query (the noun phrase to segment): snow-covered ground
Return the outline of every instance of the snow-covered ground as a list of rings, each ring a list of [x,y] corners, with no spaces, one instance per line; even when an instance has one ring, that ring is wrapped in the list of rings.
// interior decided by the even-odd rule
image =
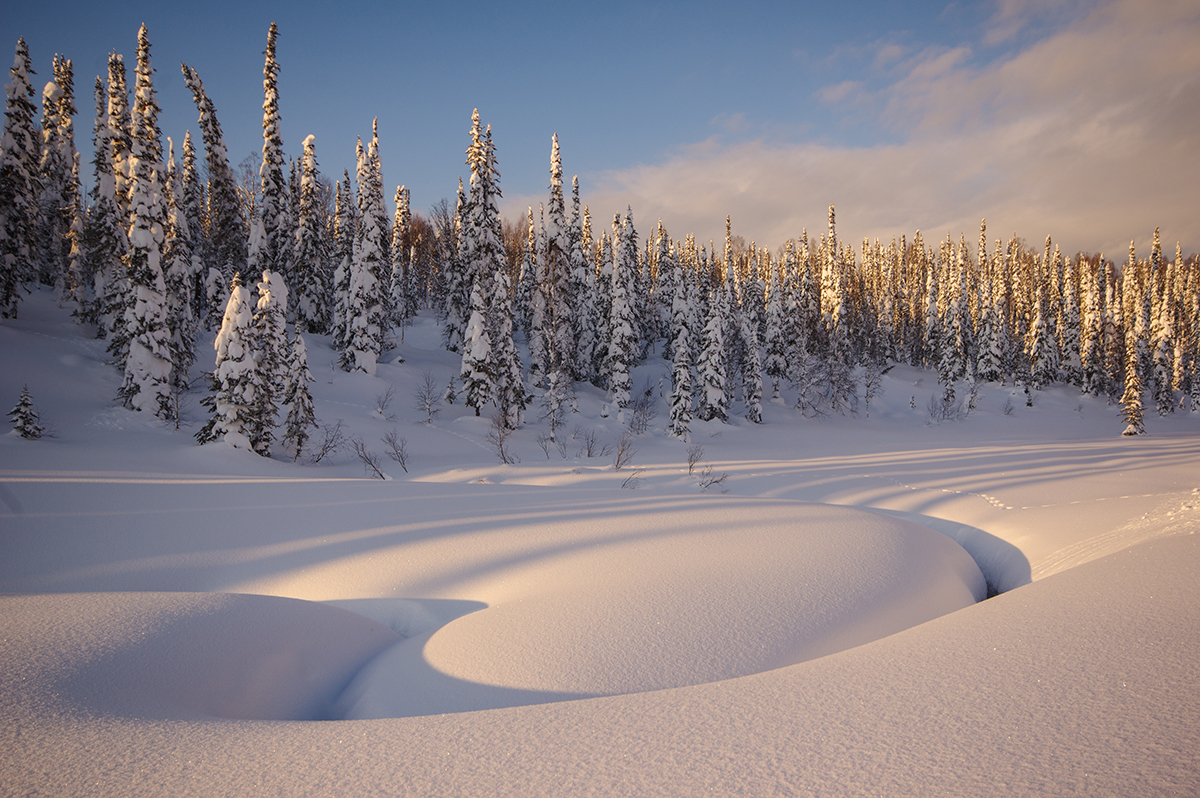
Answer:
[[[204,420],[196,396],[178,431],[113,403],[120,377],[96,342],[43,292],[21,303],[21,319],[0,324],[0,399],[12,407],[25,384],[53,438],[0,437],[0,788],[3,795],[967,795],[1192,795],[1200,793],[1200,537],[1200,415],[1151,416],[1146,437],[1121,438],[1117,408],[1061,386],[1036,393],[1033,407],[1012,387],[987,386],[969,418],[935,423],[926,411],[936,378],[903,366],[890,371],[868,417],[805,419],[787,405],[765,404],[765,424],[692,423],[698,462],[689,470],[687,445],[665,435],[666,364],[653,359],[634,373],[634,388],[651,390],[659,411],[623,469],[612,465],[622,426],[603,412],[603,393],[587,386],[554,445],[535,408],[510,443],[519,463],[502,465],[487,441],[489,422],[452,405],[426,425],[412,398],[427,372],[442,386],[458,369],[457,357],[440,349],[434,320],[422,316],[372,378],[334,369],[327,339],[308,340],[317,419],[363,438],[391,479],[370,479],[348,448],[315,465],[261,458],[220,443],[197,446],[191,436]],[[381,437],[394,428],[407,443],[407,472],[385,456]]]

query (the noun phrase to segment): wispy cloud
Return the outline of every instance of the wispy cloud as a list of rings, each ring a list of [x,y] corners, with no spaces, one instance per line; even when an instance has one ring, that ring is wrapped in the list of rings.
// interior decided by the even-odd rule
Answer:
[[[1189,251],[1200,247],[1200,49],[1200,7],[1191,0],[1118,0],[1080,11],[1070,2],[1054,5],[1074,15],[1049,34],[1034,39],[1038,5],[1027,0],[1003,0],[980,44],[1027,36],[1032,42],[982,66],[975,62],[972,45],[887,54],[902,66],[884,89],[871,91],[850,80],[824,89],[818,99],[861,115],[864,101],[874,106],[877,122],[900,142],[867,147],[840,147],[823,143],[782,143],[768,139],[727,143],[718,138],[680,149],[663,162],[607,172],[587,193],[594,210],[608,212],[631,204],[646,229],[660,215],[674,236],[693,231],[704,238],[722,236],[725,214],[731,214],[738,233],[775,247],[805,227],[822,227],[826,205],[836,202],[842,235],[891,237],[920,228],[932,234],[973,232],[985,216],[995,239],[1016,233],[1036,241],[1049,233],[1067,250],[1121,251],[1132,237],[1144,242],[1158,225],[1168,241],[1180,240]]]

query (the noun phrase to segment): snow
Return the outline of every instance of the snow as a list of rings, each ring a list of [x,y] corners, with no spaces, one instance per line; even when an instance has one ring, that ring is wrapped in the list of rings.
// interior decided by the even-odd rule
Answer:
[[[1200,789],[1200,686],[1194,665],[1200,629],[1200,438],[1195,415],[1146,418],[1148,435],[1122,439],[1118,408],[1059,385],[1037,392],[1031,409],[1013,388],[989,385],[969,418],[935,423],[925,409],[937,379],[903,366],[890,371],[868,417],[806,419],[789,406],[763,405],[764,424],[747,423],[735,403],[729,423],[691,421],[691,440],[704,454],[690,474],[685,444],[666,434],[668,391],[628,467],[583,451],[588,433],[610,448],[621,434],[616,418],[602,418],[603,391],[577,385],[578,409],[559,430],[564,452],[537,444],[537,423],[513,433],[518,464],[501,465],[487,442],[489,422],[456,403],[427,424],[409,399],[427,371],[442,385],[457,373],[460,358],[439,348],[439,328],[424,312],[372,375],[341,372],[327,336],[307,336],[318,437],[338,419],[375,450],[391,428],[408,442],[408,474],[383,457],[390,480],[370,480],[348,449],[312,466],[191,440],[204,414],[194,404],[179,430],[113,402],[122,376],[104,362],[104,347],[41,290],[23,301],[21,318],[0,324],[0,398],[14,404],[25,383],[52,438],[0,437],[0,791],[10,795],[795,795],[1196,794]],[[655,358],[632,372],[632,386],[657,385],[669,365]],[[397,386],[394,405],[376,412],[388,384]],[[726,481],[701,490],[703,472]]]

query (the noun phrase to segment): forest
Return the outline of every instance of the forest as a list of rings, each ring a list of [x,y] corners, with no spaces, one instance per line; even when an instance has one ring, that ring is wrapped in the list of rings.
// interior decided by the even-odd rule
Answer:
[[[111,53],[106,78],[95,78],[90,189],[81,185],[72,62],[56,55],[38,114],[29,49],[19,40],[7,89],[0,168],[0,315],[14,319],[29,288],[45,285],[103,340],[123,380],[119,398],[126,407],[175,421],[184,396],[199,391],[211,415],[197,440],[222,439],[267,456],[274,447],[298,458],[314,426],[304,335],[327,335],[343,369],[372,374],[418,312],[436,313],[446,349],[462,355],[460,376],[439,390],[446,401],[498,416],[505,429],[519,428],[530,411],[556,428],[573,406],[574,385],[585,381],[607,391],[609,407],[624,424],[638,402],[630,371],[654,352],[671,362],[670,432],[687,441],[691,419],[761,421],[763,401],[789,404],[807,417],[867,410],[886,370],[898,362],[935,371],[940,390],[929,411],[950,418],[971,407],[983,382],[1021,385],[1030,406],[1041,387],[1060,382],[1120,404],[1125,435],[1141,434],[1145,409],[1163,415],[1200,408],[1200,381],[1193,378],[1200,341],[1200,261],[1165,253],[1156,228],[1148,254],[1131,245],[1121,261],[1099,254],[1061,252],[1049,236],[1037,246],[1014,234],[989,242],[986,220],[970,244],[965,233],[927,240],[920,231],[856,245],[840,237],[832,204],[826,226],[772,247],[742,240],[727,217],[724,243],[671,235],[660,221],[637,230],[633,209],[594,221],[575,178],[568,201],[557,136],[552,136],[548,196],[522,220],[500,218],[500,174],[492,130],[474,112],[465,149],[470,183],[423,214],[412,209],[404,185],[385,203],[378,130],[356,149],[354,167],[332,183],[319,170],[314,136],[305,137],[299,158],[283,153],[274,25],[270,26],[263,70],[263,147],[259,169],[231,167],[214,103],[194,68],[180,67],[197,109],[203,155],[187,131],[179,147],[160,130],[148,31],[140,29],[131,92],[123,56]],[[216,364],[195,347],[201,331],[216,332]]]

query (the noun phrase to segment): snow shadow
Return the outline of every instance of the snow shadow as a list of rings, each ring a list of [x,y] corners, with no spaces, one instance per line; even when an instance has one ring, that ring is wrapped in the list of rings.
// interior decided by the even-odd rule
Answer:
[[[40,597],[47,619],[84,600],[105,605],[107,625],[76,630],[63,647],[78,648],[80,662],[71,664],[57,681],[57,691],[94,716],[153,719],[324,720],[337,716],[333,705],[363,665],[401,640],[400,635],[365,617],[320,603],[280,597],[242,594],[129,593],[121,594],[70,594]],[[52,641],[59,630],[51,625],[48,636]]]
[[[353,612],[385,626],[406,639],[429,633],[460,617],[486,608],[487,604],[479,601],[455,599],[366,598],[362,599],[330,600],[321,603]]]
[[[1031,563],[1019,548],[983,530],[958,522],[918,513],[861,506],[860,509],[905,520],[925,526],[949,537],[961,546],[975,561],[987,582],[989,598],[1027,584],[1031,582]]]

